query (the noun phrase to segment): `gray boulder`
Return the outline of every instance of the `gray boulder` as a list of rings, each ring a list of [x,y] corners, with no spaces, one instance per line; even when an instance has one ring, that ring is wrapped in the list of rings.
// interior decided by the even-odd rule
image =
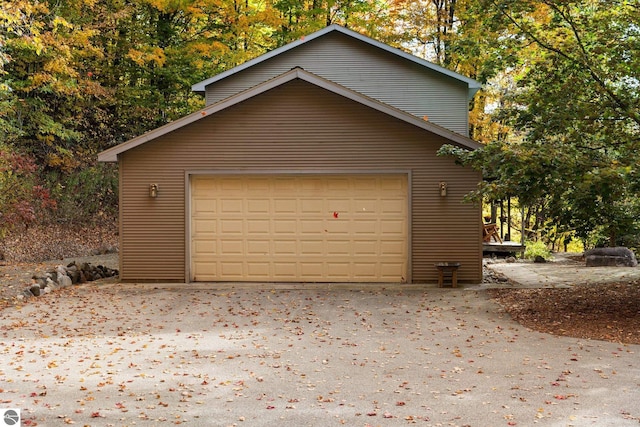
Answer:
[[[626,267],[636,267],[638,264],[635,254],[629,249],[625,247],[607,247],[603,248],[596,248],[585,252],[586,266],[589,267],[605,266]]]
[[[58,283],[60,287],[67,287],[72,285],[72,281],[70,277],[66,275],[63,275],[58,277]]]

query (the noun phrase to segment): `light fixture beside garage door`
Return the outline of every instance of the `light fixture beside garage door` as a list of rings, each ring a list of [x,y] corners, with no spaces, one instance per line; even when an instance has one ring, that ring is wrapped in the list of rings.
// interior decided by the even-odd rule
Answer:
[[[157,198],[158,194],[158,185],[156,184],[150,184],[149,189],[149,197],[153,198]]]
[[[447,182],[441,181],[439,184],[440,196],[442,197],[446,197],[447,195],[447,189],[448,185]]]

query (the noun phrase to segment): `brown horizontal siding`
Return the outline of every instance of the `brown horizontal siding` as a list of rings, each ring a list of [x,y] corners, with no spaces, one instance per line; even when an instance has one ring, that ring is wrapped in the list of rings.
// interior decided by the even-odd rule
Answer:
[[[121,278],[126,281],[137,280],[184,280],[184,248],[185,228],[183,219],[185,214],[184,199],[184,179],[174,173],[164,176],[152,162],[141,162],[134,156],[125,155],[120,158],[121,176],[120,201],[122,208],[120,245],[121,243]],[[158,196],[155,200],[149,197],[149,184],[159,184]]]
[[[177,280],[185,278],[185,171],[208,171],[212,173],[280,173],[313,172],[351,173],[357,171],[411,171],[412,220],[412,277],[414,282],[432,282],[436,280],[435,262],[445,260],[461,261],[460,281],[480,281],[481,275],[480,209],[462,202],[463,195],[476,188],[479,177],[475,172],[455,165],[451,159],[435,156],[436,151],[447,140],[304,82],[294,81],[124,153],[120,157],[122,172],[122,272],[124,280],[160,279]],[[438,190],[438,181],[448,181],[450,195],[441,199]],[[152,182],[159,185],[158,199],[148,198],[148,187]]]

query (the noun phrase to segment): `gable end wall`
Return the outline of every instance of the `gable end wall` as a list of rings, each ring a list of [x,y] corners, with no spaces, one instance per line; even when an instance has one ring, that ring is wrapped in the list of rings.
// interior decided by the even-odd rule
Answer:
[[[254,66],[209,85],[206,89],[206,105],[213,104],[295,68],[300,67],[321,77],[421,118],[427,116],[430,121],[462,135],[468,136],[468,88],[466,84],[436,72],[340,33],[330,33]]]

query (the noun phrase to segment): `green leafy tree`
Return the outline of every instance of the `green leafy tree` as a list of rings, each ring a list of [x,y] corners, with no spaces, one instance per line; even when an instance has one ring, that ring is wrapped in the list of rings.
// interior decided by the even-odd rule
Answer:
[[[517,195],[524,204],[544,206],[550,222],[576,231],[577,235],[586,240],[596,235],[607,236],[609,244],[619,243],[619,236],[638,233],[637,174],[638,161],[636,154],[640,140],[640,61],[634,53],[640,49],[640,29],[635,23],[640,22],[638,6],[626,1],[603,2],[577,1],[483,0],[481,4],[487,12],[493,33],[501,30],[511,49],[516,41],[521,47],[516,70],[512,74],[515,85],[508,91],[495,115],[496,120],[513,128],[508,138],[494,140],[478,153],[470,155],[458,153],[460,160],[482,170],[491,181],[485,181],[479,193],[493,199]],[[445,153],[454,154],[455,150],[445,149]]]

